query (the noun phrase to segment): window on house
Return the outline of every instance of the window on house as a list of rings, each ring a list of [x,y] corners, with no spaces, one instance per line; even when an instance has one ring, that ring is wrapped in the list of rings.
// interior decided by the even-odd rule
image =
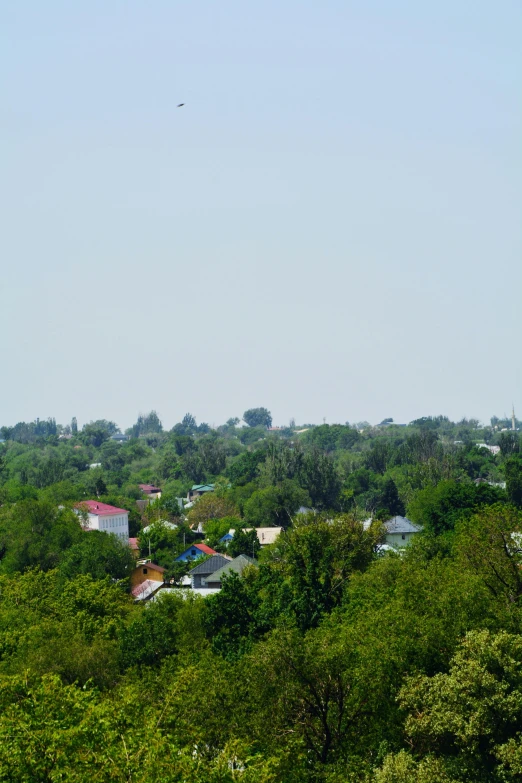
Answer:
[[[147,574],[148,573],[148,569],[147,568],[143,568],[143,574]]]
[[[406,535],[404,534],[402,534],[402,540],[405,540],[406,539]]]
[[[192,549],[191,552],[191,556],[196,556],[197,553],[196,549]]]

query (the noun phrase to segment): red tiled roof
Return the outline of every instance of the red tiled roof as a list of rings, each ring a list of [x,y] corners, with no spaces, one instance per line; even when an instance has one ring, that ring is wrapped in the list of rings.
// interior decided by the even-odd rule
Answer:
[[[91,500],[90,500],[77,504],[77,508],[86,510],[90,513],[99,516],[118,514],[129,514],[128,510],[119,508],[97,501]]]
[[[206,554],[215,555],[213,554],[218,554],[215,550],[204,544],[194,544],[192,548],[196,548],[205,553]]]
[[[138,542],[138,538],[134,537],[128,539],[129,543],[129,547],[133,550],[139,550]]]

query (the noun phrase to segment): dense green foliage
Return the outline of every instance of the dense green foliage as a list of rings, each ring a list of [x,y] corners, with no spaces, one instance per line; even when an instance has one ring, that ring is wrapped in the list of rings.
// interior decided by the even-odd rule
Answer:
[[[270,411],[260,408],[244,412],[245,428],[234,418],[214,430],[188,414],[167,433],[155,412],[143,416],[119,439],[117,425],[106,420],[61,426],[53,419],[1,428],[0,463],[0,782],[139,781],[145,783],[356,783],[508,783],[522,778],[522,465],[518,432],[504,431],[498,419],[486,428],[469,419],[454,424],[444,417],[424,417],[403,428],[386,419],[379,427],[323,424],[272,430]],[[134,603],[128,592],[133,563],[129,549],[108,533],[83,530],[74,505],[92,497],[127,510],[142,555],[156,560],[176,583],[190,565],[175,560],[194,540],[233,554],[255,555],[256,563],[224,579],[221,591],[206,598],[176,589],[161,591],[154,602]],[[407,550],[382,554],[383,521],[402,513],[423,527]],[[261,549],[253,527],[280,525],[284,531],[272,546]],[[193,484],[211,482],[215,488],[186,509],[180,503]],[[149,503],[138,484],[160,485],[162,497]],[[237,532],[228,547],[221,539],[232,528]]]

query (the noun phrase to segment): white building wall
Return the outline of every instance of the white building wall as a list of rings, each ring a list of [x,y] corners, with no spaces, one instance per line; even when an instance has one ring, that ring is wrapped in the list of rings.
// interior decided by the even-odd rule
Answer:
[[[87,525],[89,529],[96,530],[116,535],[124,541],[128,542],[129,537],[128,514],[98,515],[89,513]]]
[[[392,546],[397,547],[403,547],[409,545],[413,536],[417,533],[406,533],[402,534],[398,533],[388,533],[386,536],[386,543]]]
[[[99,530],[99,517],[96,515],[89,513],[88,516],[87,523],[87,527],[90,529],[95,530]]]

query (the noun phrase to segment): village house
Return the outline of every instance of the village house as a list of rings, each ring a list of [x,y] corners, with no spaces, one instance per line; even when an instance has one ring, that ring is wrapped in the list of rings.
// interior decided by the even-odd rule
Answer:
[[[166,569],[148,559],[138,560],[136,567],[133,571],[130,578],[131,588],[131,593],[136,600],[144,600],[152,595],[164,585],[164,576]]]
[[[137,559],[139,558],[139,552],[140,552],[138,544],[138,538],[134,537],[128,539],[129,548],[131,549],[131,552],[134,558]]]
[[[261,546],[267,546],[273,544],[281,533],[283,529],[282,527],[261,527],[255,529],[258,540]],[[233,539],[235,533],[235,529],[230,529],[220,540],[220,542],[227,544]],[[247,533],[252,530],[252,528],[244,528]]]
[[[188,573],[191,583],[192,589],[204,588],[207,587],[207,581],[208,577],[232,561],[232,558],[226,555],[219,554],[215,554],[207,560],[191,569]]]
[[[178,528],[178,524],[172,522],[168,520],[160,520],[151,523],[143,528],[142,531],[143,534],[147,534],[154,526],[161,526],[169,530],[175,530]]]
[[[176,558],[176,561],[180,561],[184,562],[198,559],[204,556],[217,554],[216,550],[202,543],[195,543],[190,546]]]
[[[245,568],[251,565],[257,565],[257,561],[248,555],[241,554],[208,576],[205,580],[207,588],[221,589],[223,578],[233,573],[241,575]]]
[[[142,493],[148,497],[152,501],[161,498],[161,488],[154,485],[148,484],[138,484],[139,487]]]
[[[117,536],[123,541],[128,542],[129,537],[128,510],[119,508],[94,500],[88,500],[78,504],[75,509],[76,513],[82,517],[82,524],[85,529],[103,531]]]
[[[187,500],[189,503],[200,497],[208,492],[213,492],[215,488],[215,484],[194,484],[188,492],[187,496]]]
[[[385,544],[397,548],[409,545],[414,535],[421,531],[421,527],[415,524],[405,517],[399,516],[395,516],[383,523],[386,531]],[[372,522],[372,517],[363,522],[364,529],[368,529]]]

